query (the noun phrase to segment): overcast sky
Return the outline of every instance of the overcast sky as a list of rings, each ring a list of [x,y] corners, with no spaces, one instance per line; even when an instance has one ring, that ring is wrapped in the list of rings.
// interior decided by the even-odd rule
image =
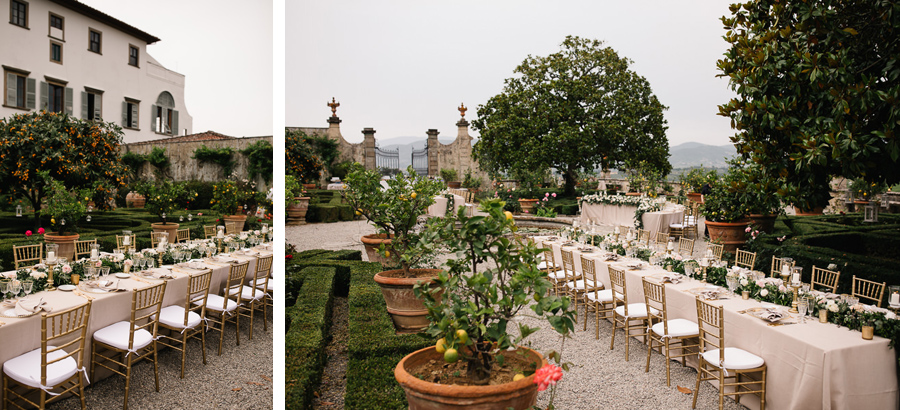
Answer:
[[[361,141],[363,127],[376,128],[376,138],[425,135],[428,128],[437,128],[443,138],[456,136],[457,108],[462,101],[468,107],[467,120],[476,117],[476,107],[502,91],[503,82],[528,55],[545,56],[557,51],[566,34],[598,39],[633,61],[631,69],[648,79],[655,94],[670,109],[664,113],[669,125],[667,135],[671,145],[692,141],[716,145],[729,144],[730,120],[716,115],[718,106],[733,97],[725,78],[717,78],[716,62],[727,49],[720,17],[727,14],[729,1],[602,1],[598,0],[564,1],[459,0],[455,1],[370,1],[364,0],[286,1],[286,39],[285,121],[287,126],[326,127],[330,110],[326,105],[333,97],[342,104],[338,109],[343,137],[352,142]]]
[[[148,53],[167,68],[186,75],[185,99],[188,111],[193,118],[193,133],[210,130],[234,137],[272,135],[273,86],[272,3],[268,1],[214,0],[165,0],[143,1],[101,0],[79,0],[84,3],[161,39],[148,47]]]

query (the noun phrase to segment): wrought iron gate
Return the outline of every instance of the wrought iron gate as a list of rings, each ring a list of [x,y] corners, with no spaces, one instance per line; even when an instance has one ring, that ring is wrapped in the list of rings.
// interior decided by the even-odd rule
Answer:
[[[399,170],[399,148],[396,150],[383,150],[379,147],[375,147],[376,161],[376,167],[380,169],[395,170]]]
[[[423,149],[419,150],[412,149],[411,159],[412,167],[418,174],[423,175],[428,175],[428,157],[427,153],[428,149],[427,144]]]

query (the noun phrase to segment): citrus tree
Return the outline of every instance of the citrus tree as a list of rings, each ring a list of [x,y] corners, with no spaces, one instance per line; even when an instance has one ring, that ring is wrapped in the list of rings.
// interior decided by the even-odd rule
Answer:
[[[330,167],[339,154],[336,141],[317,135],[310,136],[300,130],[285,130],[285,156],[287,173],[298,177],[302,183],[316,183],[325,167]]]
[[[731,15],[722,18],[726,31],[724,39],[732,45],[717,67],[739,96],[719,107],[720,115],[730,117],[737,132],[732,139],[742,157],[761,166],[769,177],[780,181],[779,194],[804,210],[826,206],[830,197],[829,182],[834,175],[892,184],[900,182],[900,146],[895,131],[900,114],[900,61],[900,21],[896,1],[845,2],[825,0],[796,1],[755,0],[730,6]]]
[[[47,181],[37,176],[40,171],[46,171],[50,177],[61,182],[68,188],[103,189],[91,196],[97,198],[108,198],[111,190],[125,186],[127,167],[119,161],[118,152],[123,136],[121,128],[113,123],[83,120],[63,114],[41,111],[15,115],[0,120],[0,193],[25,198],[30,201],[35,214],[35,223],[38,224]],[[106,206],[106,202],[95,204],[101,208]]]
[[[152,182],[142,182],[137,185],[136,190],[146,198],[145,209],[149,212],[158,216],[162,220],[163,224],[167,224],[166,215],[172,215],[173,211],[180,209],[186,209],[189,205],[198,195],[195,191],[189,190],[184,182],[173,182],[169,180],[159,180]]]
[[[619,55],[600,41],[568,36],[563,43],[560,51],[545,57],[529,57],[513,71],[517,76],[505,80],[504,91],[477,108],[478,116],[472,125],[482,134],[472,150],[482,169],[492,172],[505,172],[517,170],[547,170],[554,167],[565,179],[565,195],[573,195],[578,171],[584,169],[607,168],[643,161],[656,172],[665,175],[672,169],[668,159],[668,143],[665,133],[667,126],[662,112],[667,108],[658,101],[646,79],[629,69],[630,60]]]

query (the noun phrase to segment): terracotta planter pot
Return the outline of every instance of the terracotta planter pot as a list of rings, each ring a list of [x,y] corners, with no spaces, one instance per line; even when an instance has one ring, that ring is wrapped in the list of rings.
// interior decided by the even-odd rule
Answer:
[[[306,223],[305,219],[308,209],[310,197],[295,197],[296,203],[286,206],[287,219],[286,224],[289,225],[301,225]]]
[[[381,244],[384,244],[387,248],[391,243],[391,239],[387,238],[386,234],[372,234],[370,235],[366,235],[361,238],[361,242],[363,243],[370,262],[376,262],[381,264],[383,268],[394,267],[394,262],[390,259],[385,257],[379,250]]]
[[[243,231],[244,226],[247,216],[245,215],[225,215],[222,219],[226,222],[230,222],[234,223],[235,229],[236,233],[237,232]]]
[[[796,217],[797,216],[809,216],[822,215],[824,210],[824,207],[817,207],[811,210],[801,210],[800,208],[794,207]]]
[[[734,253],[738,247],[746,243],[746,234],[745,229],[751,223],[748,221],[728,223],[724,222],[716,222],[706,221],[705,224],[708,229],[710,241],[715,241],[724,244],[724,251]]]
[[[146,198],[142,195],[135,192],[133,192],[128,195],[131,195],[131,207],[136,208],[144,208],[146,200]],[[127,199],[126,197],[126,201],[127,203]]]
[[[461,187],[461,181],[449,181],[448,180],[447,185],[448,188],[457,189]]]
[[[428,326],[427,310],[422,300],[416,297],[412,287],[419,282],[430,282],[442,271],[438,269],[412,269],[411,271],[419,273],[431,273],[430,277],[400,278],[382,276],[382,274],[397,273],[401,270],[390,270],[375,275],[374,280],[380,286],[391,318],[398,333],[417,333]]]
[[[301,184],[304,188],[308,190],[311,189],[316,189],[316,184],[314,183],[310,184]]]
[[[641,196],[641,193],[637,192],[629,192],[624,195],[628,196]]]
[[[523,213],[533,214],[535,206],[539,199],[518,199],[521,208]]]
[[[754,225],[758,226],[760,231],[771,234],[774,230],[774,224],[777,219],[778,215],[772,214],[750,214],[751,221]]]
[[[410,410],[439,410],[444,409],[465,410],[496,410],[512,408],[518,410],[529,409],[535,404],[537,393],[537,386],[534,382],[534,375],[509,383],[499,385],[477,386],[444,385],[427,382],[412,375],[406,370],[432,360],[443,360],[443,355],[436,352],[434,347],[428,347],[412,353],[403,358],[394,370],[395,377],[405,391]],[[537,351],[520,347],[529,356],[540,362],[539,368],[548,363]]]
[[[703,198],[702,194],[694,192],[686,194],[687,198],[692,201],[695,202],[699,203],[703,203],[702,197]]]
[[[74,259],[75,247],[74,242],[79,239],[80,234],[59,235],[53,232],[47,232],[44,236],[44,241],[47,243],[54,243],[58,245],[57,257],[64,257],[71,261]]]
[[[167,243],[171,244],[176,242],[177,236],[177,229],[181,226],[177,223],[170,222],[165,224],[161,223],[155,223],[151,224],[151,228],[152,228],[154,232],[164,232],[168,234]]]

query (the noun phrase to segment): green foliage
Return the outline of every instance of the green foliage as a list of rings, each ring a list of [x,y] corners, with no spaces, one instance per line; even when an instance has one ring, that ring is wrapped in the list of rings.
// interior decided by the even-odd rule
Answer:
[[[434,253],[436,244],[432,241],[433,233],[415,230],[419,216],[427,213],[427,208],[435,202],[434,196],[444,189],[442,183],[418,175],[411,166],[407,170],[407,175],[401,174],[387,181],[387,189],[382,188],[380,175],[376,171],[365,170],[360,164],[355,164],[346,178],[346,188],[342,193],[345,200],[378,228],[378,233],[392,235],[393,239],[387,249],[391,254],[390,258],[408,274],[410,267],[414,266],[426,256]]]
[[[254,209],[262,194],[256,191],[255,183],[245,179],[228,179],[230,180],[220,181],[213,186],[213,196],[210,203],[212,209],[221,215],[236,215],[238,206],[246,206],[245,212]]]
[[[322,170],[326,167],[330,167],[339,154],[337,142],[326,137],[317,135],[309,136],[299,130],[285,130],[285,150],[286,172],[299,178],[302,183],[316,183],[320,177]]]
[[[679,182],[683,188],[688,190],[688,192],[698,193],[704,184],[708,184],[713,185],[719,178],[717,171],[714,169],[706,169],[701,166],[697,168],[691,168],[685,175],[684,171],[679,177]]]
[[[271,182],[273,175],[273,146],[266,140],[260,140],[240,152],[248,157],[248,174],[250,178],[254,178],[260,175],[266,183]],[[230,175],[229,172],[224,175]]]
[[[479,189],[482,184],[482,179],[473,175],[471,170],[467,170],[464,176],[462,183],[462,187],[470,189]]]
[[[209,148],[203,145],[194,151],[192,158],[201,162],[209,162],[217,164],[221,166],[223,170],[223,176],[227,178],[231,177],[236,163],[233,159],[234,150],[230,147],[226,147],[214,149]]]
[[[326,337],[331,324],[331,312],[334,289],[335,268],[309,267],[303,270],[306,278],[298,294],[297,303],[285,311],[290,323],[285,339],[285,380],[290,388],[286,388],[286,402],[291,404],[287,408],[308,408],[312,401],[314,391],[318,386],[326,359],[325,348],[327,342]]]
[[[722,76],[729,78],[731,89],[739,95],[727,103],[719,106],[719,114],[731,118],[732,126],[739,132],[731,138],[741,155],[762,167],[767,175],[780,181],[778,195],[802,209],[828,206],[830,178],[834,175],[892,184],[900,182],[900,142],[895,138],[896,120],[900,115],[898,79],[900,81],[900,46],[896,3],[888,1],[860,3],[817,0],[798,2],[782,2],[770,0],[755,0],[730,6],[731,15],[721,18],[727,31],[724,37],[731,47],[717,64]]]
[[[305,196],[306,190],[296,177],[292,175],[288,174],[285,177],[285,206],[289,206],[295,204],[296,202],[295,198]]]
[[[660,172],[645,161],[641,160],[636,164],[629,166],[626,172],[630,191],[635,192],[646,193],[649,197],[653,198],[657,197],[660,186],[660,180],[664,177]]]
[[[855,199],[866,201],[876,200],[878,195],[884,193],[887,189],[887,185],[883,183],[869,182],[861,178],[853,179],[848,187]]]
[[[147,161],[156,168],[156,173],[163,176],[167,175],[171,162],[169,158],[166,154],[166,149],[159,147],[153,147],[151,151],[147,156]]]
[[[198,193],[187,190],[185,182],[173,182],[169,180],[158,180],[154,182],[146,182],[142,183],[137,186],[137,191],[146,198],[145,209],[149,212],[158,216],[164,223],[168,223],[166,220],[166,215],[171,220],[174,211],[182,209],[188,209],[192,201],[196,200]]]
[[[121,162],[125,164],[128,168],[133,178],[136,176],[140,169],[143,165],[148,160],[147,155],[139,154],[130,151],[124,153],[121,157]]]
[[[35,211],[34,223],[38,223],[46,179],[38,177],[38,171],[47,171],[52,178],[71,188],[89,188],[99,181],[107,181],[107,187],[124,188],[129,170],[119,159],[119,149],[123,136],[121,128],[113,123],[82,120],[62,114],[40,111],[13,115],[0,121],[0,194],[9,194],[14,197],[27,199]]]
[[[350,170],[353,163],[352,161],[345,161],[332,165],[331,175],[334,177],[339,177],[342,181],[346,176]]]
[[[472,124],[482,135],[472,151],[482,168],[491,172],[502,172],[508,170],[541,170],[556,169],[565,177],[565,192],[567,196],[573,193],[578,170],[582,169],[615,168],[627,162],[645,160],[665,175],[672,168],[668,161],[668,142],[665,136],[666,122],[662,113],[666,109],[653,94],[648,81],[629,69],[630,62],[599,41],[569,36],[563,41],[560,52],[544,57],[529,56],[514,70],[515,76],[505,80],[504,91],[478,107],[478,117]]]
[[[446,182],[454,181],[458,181],[458,174],[456,169],[448,168],[444,168],[440,170],[440,172],[441,178]]]
[[[189,192],[192,192],[196,194],[193,199],[186,204],[189,210],[205,209],[212,199],[213,194],[214,182],[196,180],[184,181],[184,189]]]
[[[60,235],[64,235],[74,232],[78,232],[78,227],[86,210],[86,205],[90,198],[90,191],[86,189],[75,189],[71,190],[67,189],[63,183],[49,176],[49,172],[45,171],[40,171],[39,176],[45,180],[45,189],[44,194],[46,206],[45,213],[51,216],[51,228]]]
[[[504,214],[502,201],[496,199],[481,203],[481,209],[487,216],[468,217],[462,209],[456,218],[433,219],[437,222],[428,228],[438,231],[450,254],[458,258],[446,261],[449,272],[442,271],[435,280],[437,286],[432,288],[429,284],[417,284],[414,289],[417,297],[423,298],[431,322],[424,332],[435,339],[444,338],[448,348],[456,348],[460,353],[460,357],[468,363],[467,377],[472,381],[481,382],[489,378],[494,358],[501,351],[520,345],[522,341],[538,329],[520,323],[516,337],[507,327],[511,319],[529,304],[535,314],[546,318],[554,330],[564,335],[574,331],[574,311],[568,309],[570,302],[567,297],[546,296],[552,287],[545,272],[537,269],[538,257],[541,251],[535,244],[519,239],[511,240],[508,236],[516,230],[514,220]],[[468,337],[460,337],[459,330],[463,330]]]

